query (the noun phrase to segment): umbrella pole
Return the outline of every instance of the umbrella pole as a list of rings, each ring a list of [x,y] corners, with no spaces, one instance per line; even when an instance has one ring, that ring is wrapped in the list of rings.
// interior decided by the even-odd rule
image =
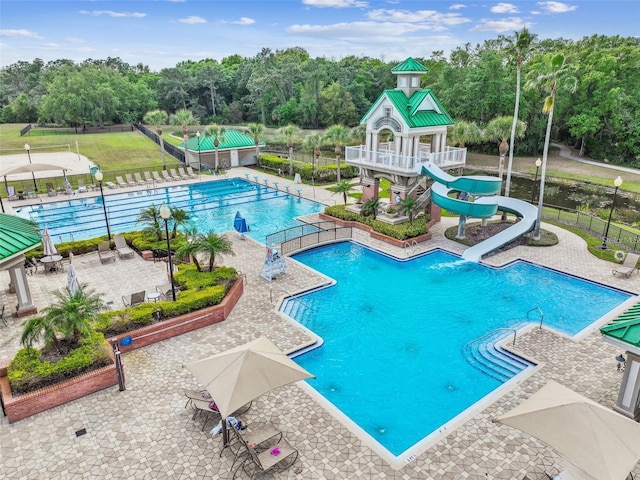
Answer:
[[[222,433],[223,445],[220,454],[221,457],[225,449],[225,448],[229,447],[229,432],[227,428],[227,418],[222,418],[221,416]]]

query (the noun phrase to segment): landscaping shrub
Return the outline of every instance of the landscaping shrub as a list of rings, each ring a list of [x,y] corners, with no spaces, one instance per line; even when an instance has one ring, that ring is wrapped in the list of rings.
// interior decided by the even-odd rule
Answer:
[[[355,221],[370,226],[373,230],[377,232],[399,240],[406,240],[427,233],[427,224],[429,220],[428,216],[422,216],[411,223],[407,222],[395,225],[389,224],[378,220],[374,220],[372,216],[365,216],[346,210],[342,204],[325,208],[326,214],[345,221]]]

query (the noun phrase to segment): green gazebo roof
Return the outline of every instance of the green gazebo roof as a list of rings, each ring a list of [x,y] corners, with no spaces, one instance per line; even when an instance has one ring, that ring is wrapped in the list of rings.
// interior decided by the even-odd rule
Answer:
[[[403,62],[398,65],[390,71],[395,74],[398,73],[425,73],[429,70],[424,66],[411,57],[409,57]]]
[[[453,119],[439,101],[431,89],[423,89],[415,91],[412,96],[408,98],[402,90],[394,89],[392,90],[385,90],[362,118],[361,123],[363,123],[370,113],[375,110],[381,101],[386,97],[392,103],[409,128],[414,128],[438,126],[453,125]]]
[[[219,145],[218,150],[241,148],[255,147],[254,139],[251,137],[237,130],[227,130],[224,136],[226,141],[222,142],[219,139]],[[214,141],[214,137],[205,135],[201,135],[198,142],[198,137],[190,138],[187,143],[188,149],[192,151],[198,151],[198,146],[200,147],[200,151],[215,151]],[[184,149],[184,142],[178,145]],[[260,145],[264,145],[264,143],[260,141]]]
[[[12,215],[0,213],[0,262],[8,259],[18,254],[23,253],[35,247],[41,243],[38,227],[28,220]]]
[[[640,303],[637,303],[610,323],[599,330],[604,335],[614,339],[618,340],[635,347],[640,348]]]

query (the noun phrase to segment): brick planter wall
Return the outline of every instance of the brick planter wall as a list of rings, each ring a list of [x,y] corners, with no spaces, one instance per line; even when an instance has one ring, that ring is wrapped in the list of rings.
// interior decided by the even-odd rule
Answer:
[[[374,231],[370,226],[354,221],[347,221],[336,218],[321,212],[319,216],[321,220],[332,221],[343,228],[345,226],[359,229],[368,232],[371,237],[375,239],[400,248],[403,248],[407,241],[416,241],[419,243],[431,239],[432,235],[428,232],[422,235],[405,240],[399,240],[389,236]],[[427,225],[427,229],[436,222],[430,221]]]
[[[6,367],[0,369],[0,392],[7,417],[10,423],[20,420],[98,391],[118,384],[115,364],[87,373],[55,385],[14,397],[12,396],[8,380]],[[108,339],[111,343],[126,336],[131,336],[134,341],[129,345],[120,347],[121,352],[131,351],[181,334],[223,321],[227,318],[243,293],[243,278],[239,277],[220,304],[155,324],[151,325]],[[113,349],[109,348],[110,354],[113,360]]]

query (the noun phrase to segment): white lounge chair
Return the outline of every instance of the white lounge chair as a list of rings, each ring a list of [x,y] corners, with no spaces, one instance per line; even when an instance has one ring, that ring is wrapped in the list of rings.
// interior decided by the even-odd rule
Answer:
[[[110,241],[104,241],[99,244],[98,249],[98,254],[102,264],[112,260],[115,261],[116,259],[116,255],[110,248]]]
[[[155,182],[150,173],[151,172],[145,171],[144,173],[144,177],[146,181],[147,185],[152,186],[156,183]],[[156,173],[158,172],[153,172]]]
[[[123,180],[121,176],[116,176],[116,181],[119,186],[119,187],[124,188],[129,186],[128,183]]]
[[[147,181],[143,180],[141,174],[137,172],[135,172],[134,175],[137,185],[144,186],[148,185],[147,184]]]
[[[131,175],[132,174],[126,173],[125,176],[128,186],[136,186],[137,184],[136,182]]]
[[[118,254],[121,259],[128,256],[132,257],[135,255],[135,251],[129,247],[123,235],[115,235],[114,239],[116,250]]]
[[[162,183],[166,180],[165,179],[161,177],[157,171],[152,171],[153,179],[155,182]]]
[[[169,182],[175,180],[169,174],[166,170],[162,170],[162,176],[165,181]]]
[[[176,181],[182,180],[182,178],[181,176],[177,174],[176,170],[172,168],[171,170],[170,168],[170,174],[173,180]]]
[[[178,167],[178,172],[182,179],[186,180],[190,179],[190,177],[185,171],[182,167]]]
[[[194,172],[192,168],[192,167],[188,166],[186,170],[187,170],[187,174],[193,179],[198,178],[199,175]]]
[[[637,268],[638,261],[640,260],[640,255],[631,253],[627,253],[625,258],[623,264],[615,268],[612,272],[613,276],[619,275],[628,278]]]

